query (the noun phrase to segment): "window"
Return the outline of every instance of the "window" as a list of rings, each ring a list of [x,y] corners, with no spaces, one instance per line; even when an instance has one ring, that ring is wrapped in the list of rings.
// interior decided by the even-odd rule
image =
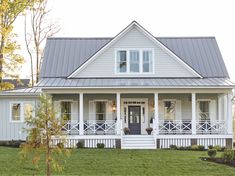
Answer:
[[[34,107],[32,102],[12,102],[14,103],[10,103],[10,122],[23,122],[24,118],[31,117],[33,116],[33,107]]]
[[[118,51],[117,54],[117,68],[119,73],[126,72],[127,72],[127,51]]]
[[[21,121],[21,103],[12,103],[11,106],[11,121],[14,122]]]
[[[169,120],[173,120],[175,119],[175,115],[176,101],[164,101],[164,119]]]
[[[153,71],[152,64],[152,51],[143,51],[143,72],[152,72]]]
[[[25,118],[30,117],[34,116],[33,115],[33,105],[30,103],[25,103],[24,106],[24,116]]]
[[[209,101],[199,101],[199,114],[200,120],[209,120],[210,119],[209,116]]]
[[[61,104],[61,114],[63,119],[66,120],[71,120],[71,102],[62,101]]]
[[[132,50],[130,52],[130,72],[140,72],[139,68],[140,64],[139,51],[133,50]]]
[[[153,50],[149,49],[131,49],[127,50],[118,50],[116,54],[117,58],[116,59],[117,70],[117,73],[153,73]]]
[[[106,102],[104,101],[99,101],[95,102],[95,107],[96,111],[95,112],[96,120],[105,120],[106,118]]]

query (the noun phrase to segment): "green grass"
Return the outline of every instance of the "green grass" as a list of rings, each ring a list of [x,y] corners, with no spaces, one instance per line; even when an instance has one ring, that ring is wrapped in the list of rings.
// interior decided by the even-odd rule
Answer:
[[[199,176],[203,175],[210,176],[235,176],[235,168],[230,167],[209,162],[201,161],[199,157],[207,156],[206,152],[188,151],[159,150],[132,150],[86,149],[74,149],[71,153],[71,157],[66,159],[65,167],[63,173],[53,172],[53,175],[96,175],[94,176],[103,175],[134,175],[169,176]],[[0,147],[0,175],[44,175],[44,168],[38,169],[28,162],[21,163],[19,160],[18,149]]]

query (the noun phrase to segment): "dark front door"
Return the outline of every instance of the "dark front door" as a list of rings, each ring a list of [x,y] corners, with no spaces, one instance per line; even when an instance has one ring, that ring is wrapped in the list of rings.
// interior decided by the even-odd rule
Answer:
[[[140,113],[141,109],[140,106],[128,106],[128,125],[130,130],[130,134],[141,134],[141,122],[140,124],[141,118],[141,111]]]

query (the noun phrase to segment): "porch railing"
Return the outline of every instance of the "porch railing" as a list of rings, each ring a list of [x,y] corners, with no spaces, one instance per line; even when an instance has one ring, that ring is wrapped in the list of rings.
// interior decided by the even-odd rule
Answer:
[[[201,120],[196,122],[196,130],[197,134],[225,134],[226,132],[226,125],[225,121],[217,120]]]
[[[62,128],[62,131],[66,133],[64,134],[73,135],[78,135],[79,133],[79,122],[77,121],[68,120],[64,125]]]
[[[84,122],[84,134],[98,134],[102,135],[103,133],[103,135],[108,134],[116,134],[116,121],[114,120],[87,120],[85,121]]]
[[[192,132],[192,125],[191,120],[159,120],[159,134],[191,134]]]

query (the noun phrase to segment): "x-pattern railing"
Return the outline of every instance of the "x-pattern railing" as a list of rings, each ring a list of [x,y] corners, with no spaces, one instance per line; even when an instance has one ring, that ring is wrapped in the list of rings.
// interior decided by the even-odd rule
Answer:
[[[192,130],[191,120],[160,120],[159,123],[159,134],[191,134]]]
[[[112,120],[88,120],[84,122],[84,128],[85,134],[114,134],[116,131],[116,121]]]
[[[196,126],[197,134],[225,134],[226,132],[226,125],[225,121],[213,120],[214,121],[208,120],[199,120],[201,121],[197,121]]]
[[[67,122],[62,128],[63,131],[66,131],[67,135],[68,134],[74,133],[79,134],[79,122],[75,121],[72,121],[71,120],[67,121]]]

